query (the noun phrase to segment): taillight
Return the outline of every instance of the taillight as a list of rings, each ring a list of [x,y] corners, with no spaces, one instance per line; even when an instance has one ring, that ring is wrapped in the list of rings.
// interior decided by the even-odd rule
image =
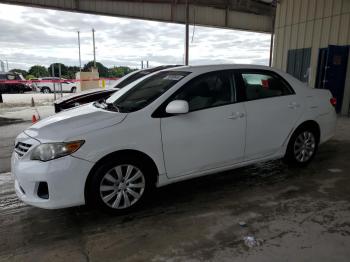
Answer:
[[[333,98],[330,99],[330,101],[331,105],[335,107],[337,103],[337,99],[333,97]]]

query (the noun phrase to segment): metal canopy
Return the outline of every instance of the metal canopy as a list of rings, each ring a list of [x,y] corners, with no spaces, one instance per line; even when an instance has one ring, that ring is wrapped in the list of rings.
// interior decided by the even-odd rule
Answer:
[[[1,3],[44,8],[93,14],[140,19],[183,24],[186,22],[186,0],[131,0],[127,1],[115,0],[0,0]],[[271,5],[271,0],[188,0],[189,8],[189,13],[188,22],[191,24],[213,27],[227,28],[269,33],[272,32],[273,17],[276,10]]]
[[[258,32],[271,33],[270,64],[271,66],[272,53],[273,33],[275,10],[272,3],[276,0],[214,0],[210,1],[206,0],[131,0],[127,1],[115,0],[0,0],[0,3],[6,3],[10,4],[44,8],[83,13],[140,19],[174,23],[186,24],[185,37],[185,64],[189,65],[189,24],[232,29],[237,29]]]

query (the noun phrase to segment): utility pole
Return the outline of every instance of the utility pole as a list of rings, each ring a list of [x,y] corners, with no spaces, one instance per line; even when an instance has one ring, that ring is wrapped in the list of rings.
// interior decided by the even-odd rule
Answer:
[[[8,60],[6,60],[7,70],[8,73],[9,71],[9,69]]]
[[[147,62],[146,67],[149,68],[149,61],[147,59]]]
[[[141,68],[142,70],[144,68],[144,64],[142,59],[141,61]]]
[[[92,31],[93,39],[93,49],[94,63],[94,68],[96,68],[96,57],[95,42],[95,31],[93,27]]]
[[[0,61],[0,72],[5,72],[5,68],[4,63],[1,59]]]
[[[80,38],[80,31],[77,31],[78,35],[78,40],[79,54],[79,67],[81,73],[81,53]]]
[[[60,82],[59,83],[61,95],[62,98],[63,94],[62,91],[63,93],[62,89],[61,74],[61,64],[60,63],[58,64],[59,68],[59,80]]]
[[[5,66],[3,61],[1,59],[0,61],[0,72],[5,71],[5,67],[4,69]],[[2,88],[0,88],[0,104],[2,104],[4,102],[2,98],[2,92],[1,94]]]
[[[55,86],[56,88],[55,81],[55,80],[53,80],[53,85],[54,93],[54,100],[56,100],[56,89]],[[52,68],[52,75],[53,79],[54,79],[55,75],[54,69],[55,65],[53,62],[52,66],[51,70]]]
[[[186,17],[185,24],[186,22],[185,37],[185,65],[188,65],[189,63],[189,0],[186,0]]]

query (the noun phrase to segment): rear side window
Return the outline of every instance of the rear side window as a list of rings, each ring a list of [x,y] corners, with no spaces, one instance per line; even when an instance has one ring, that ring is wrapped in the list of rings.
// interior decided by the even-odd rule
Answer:
[[[246,100],[252,100],[268,98],[282,96],[286,95],[290,95],[294,93],[293,91],[285,81],[275,74],[255,72],[242,72],[241,74],[245,91]]]
[[[8,74],[7,77],[8,80],[15,80],[16,76],[14,75]]]

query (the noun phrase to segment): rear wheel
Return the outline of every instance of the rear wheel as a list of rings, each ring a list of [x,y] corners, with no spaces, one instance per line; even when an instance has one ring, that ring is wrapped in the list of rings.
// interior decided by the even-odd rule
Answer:
[[[49,87],[43,87],[41,90],[42,93],[51,93],[51,91]]]
[[[296,130],[296,131],[292,136],[288,145],[286,154],[284,160],[289,164],[295,166],[305,166],[309,164],[312,160],[317,152],[318,146],[318,137],[317,132],[315,128],[309,127],[305,127]]]
[[[88,203],[96,207],[99,207],[108,211],[119,214],[128,212],[140,206],[153,188],[152,182],[150,178],[151,169],[142,163],[136,160],[118,158],[120,159],[104,163],[93,175],[92,179],[90,181],[90,185],[88,185],[87,196]]]

